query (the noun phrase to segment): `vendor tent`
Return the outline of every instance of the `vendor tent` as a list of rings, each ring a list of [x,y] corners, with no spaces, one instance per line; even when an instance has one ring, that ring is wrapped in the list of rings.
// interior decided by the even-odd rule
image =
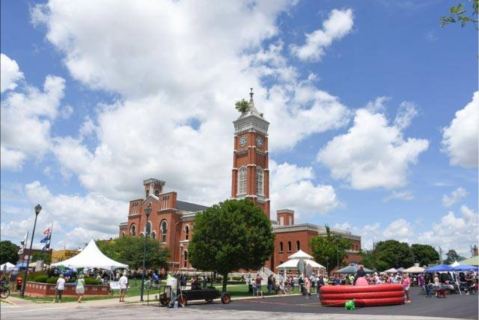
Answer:
[[[426,270],[424,268],[417,266],[412,266],[412,267],[405,269],[404,272],[409,273],[422,273]]]
[[[278,269],[298,269],[298,264],[299,266],[300,259],[290,259],[276,267]],[[320,269],[325,268],[325,267],[318,263],[312,260],[308,259],[303,259],[304,263],[314,269]]]
[[[0,266],[0,272],[9,272],[15,269],[15,265],[9,262],[7,262],[1,265]]]
[[[336,271],[337,273],[344,274],[352,274],[356,273],[359,268],[359,266],[357,265],[350,265],[348,266],[343,268]],[[367,273],[373,273],[374,271],[365,267],[363,267],[364,272]]]
[[[117,262],[106,256],[100,251],[96,244],[93,238],[89,243],[80,253],[73,257],[69,259],[52,264],[51,266],[63,266],[73,268],[92,268],[109,269],[124,268],[128,268],[128,265]]]
[[[454,268],[446,264],[441,264],[431,267],[427,268],[425,271],[429,273],[439,272],[443,272],[454,271]]]
[[[477,272],[479,268],[478,266],[464,265],[460,264],[456,266],[453,266],[453,271],[460,272]]]
[[[313,260],[313,256],[312,256],[301,250],[298,250],[297,252],[292,255],[288,256],[288,259],[306,259]]]
[[[479,266],[479,256],[476,256],[469,258],[465,260],[461,261],[461,264],[468,265]]]
[[[398,271],[398,270],[394,268],[389,268],[391,269],[388,269],[382,272],[387,273],[397,273]]]

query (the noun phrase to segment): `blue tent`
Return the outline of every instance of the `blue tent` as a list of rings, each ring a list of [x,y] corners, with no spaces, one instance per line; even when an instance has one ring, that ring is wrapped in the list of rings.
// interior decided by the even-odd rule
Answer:
[[[453,269],[453,271],[462,272],[475,271],[477,272],[479,268],[478,266],[464,265],[460,265],[452,267]]]
[[[449,265],[443,264],[439,264],[441,265],[435,265],[437,266],[430,267],[425,270],[425,272],[431,273],[438,272],[442,272],[455,271],[453,267]]]

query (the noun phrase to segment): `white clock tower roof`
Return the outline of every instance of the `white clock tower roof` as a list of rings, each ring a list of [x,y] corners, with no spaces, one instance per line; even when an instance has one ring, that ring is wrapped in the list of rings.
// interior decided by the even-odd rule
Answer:
[[[241,114],[239,118],[233,122],[235,127],[235,133],[237,134],[241,132],[248,131],[258,131],[266,135],[269,127],[269,122],[263,118],[263,114],[259,113],[255,106],[253,98],[254,93],[251,87],[250,96],[249,107],[247,111]]]

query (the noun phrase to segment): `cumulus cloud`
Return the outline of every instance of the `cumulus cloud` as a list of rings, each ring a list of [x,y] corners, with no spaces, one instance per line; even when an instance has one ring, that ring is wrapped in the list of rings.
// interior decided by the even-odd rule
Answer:
[[[55,139],[53,150],[66,176],[73,173],[88,191],[99,192],[113,199],[127,200],[142,194],[141,180],[150,177],[157,177],[167,181],[167,187],[177,191],[182,199],[207,204],[223,200],[229,197],[233,128],[231,121],[239,116],[234,107],[234,102],[246,96],[249,88],[254,86],[256,106],[271,124],[269,134],[271,151],[290,149],[307,136],[344,126],[349,120],[349,111],[338,98],[312,85],[309,80],[300,79],[297,70],[289,64],[283,53],[283,43],[279,40],[263,47],[263,43],[277,35],[276,20],[281,13],[288,11],[292,5],[290,1],[259,2],[209,2],[205,1],[153,2],[139,6],[137,1],[108,2],[86,1],[71,2],[67,5],[60,1],[50,1],[45,5],[36,5],[32,11],[34,23],[47,27],[47,38],[65,57],[65,64],[72,76],[90,88],[117,93],[122,98],[111,104],[98,106],[96,114],[85,121],[77,137],[63,137]],[[273,88],[265,86],[263,79],[273,77],[278,80]],[[90,135],[96,135],[93,143],[87,144],[83,139]],[[90,5],[95,3],[95,15],[91,14]]]
[[[460,187],[455,190],[449,195],[443,195],[442,200],[442,202],[445,207],[449,207],[461,200],[468,195],[468,193],[464,188]]]
[[[2,168],[20,169],[27,157],[32,157],[41,158],[48,150],[51,142],[50,129],[60,110],[60,102],[64,94],[65,82],[62,78],[48,75],[45,80],[43,90],[28,85],[23,92],[10,92],[2,102],[1,111],[1,120]]]
[[[464,108],[456,112],[454,118],[448,127],[444,128],[443,133],[443,138],[442,143],[444,148],[444,152],[448,154],[449,158],[451,164],[468,168],[477,168],[478,164],[478,160],[479,114],[479,91],[476,91],[473,96],[472,101],[467,104]]]
[[[479,236],[477,232],[479,228],[479,215],[471,209],[463,205],[460,210],[462,214],[458,215],[451,211],[426,226],[427,230],[420,232],[417,231],[418,227],[413,223],[402,218],[394,220],[389,224],[383,227],[380,223],[368,224],[361,226],[352,226],[348,223],[336,224],[335,227],[344,229],[350,231],[355,234],[361,235],[362,245],[363,249],[371,250],[376,242],[392,239],[404,242],[411,244],[416,243],[428,244],[439,250],[439,246],[445,251],[451,249],[455,249],[460,255],[469,256],[470,252],[470,245],[479,244]]]
[[[301,219],[316,214],[320,214],[328,212],[338,207],[340,203],[333,187],[328,185],[313,184],[314,175],[312,167],[300,167],[296,165],[287,163],[277,164],[272,160],[270,167],[271,179],[273,182],[270,196],[273,208],[272,213],[274,214],[275,210],[280,209],[292,209],[296,211],[297,216]]]
[[[404,115],[398,114],[396,124],[389,125],[386,116],[380,113],[374,113],[366,109],[360,109],[356,111],[353,125],[346,134],[337,136],[327,143],[325,147],[320,150],[317,156],[317,160],[330,169],[334,178],[347,181],[353,188],[361,190],[380,187],[385,188],[398,188],[407,184],[407,173],[409,166],[417,161],[419,155],[427,149],[429,144],[427,140],[411,138],[405,139],[402,132],[403,127],[410,122],[411,112],[406,110]]]
[[[384,198],[384,202],[388,202],[392,200],[400,200],[409,201],[414,199],[414,195],[409,191],[405,190],[406,191],[398,191],[394,190],[391,194]]]
[[[307,61],[320,61],[322,57],[325,53],[325,49],[331,45],[333,41],[341,39],[346,35],[351,32],[353,25],[353,11],[350,9],[341,10],[335,9],[331,11],[327,20],[323,22],[322,28],[306,35],[306,42],[303,46],[292,45],[291,48],[292,53],[297,56],[300,60]]]
[[[48,223],[55,222],[55,232],[63,236],[63,241],[70,246],[77,246],[85,241],[85,236],[89,237],[92,236],[96,238],[101,237],[118,236],[118,224],[126,219],[128,210],[128,203],[123,201],[118,201],[112,200],[98,193],[89,193],[84,196],[76,195],[69,195],[61,193],[54,194],[44,185],[37,181],[25,185],[25,192],[27,197],[31,203],[41,203],[43,208],[41,213],[42,221]],[[89,230],[89,232],[85,232],[83,237],[69,237],[69,232],[75,234],[74,230]],[[28,228],[23,228],[20,230],[28,230]]]
[[[0,57],[0,68],[1,72],[0,87],[0,92],[3,93],[8,90],[13,90],[17,87],[17,83],[24,77],[16,61],[10,58],[1,52]]]

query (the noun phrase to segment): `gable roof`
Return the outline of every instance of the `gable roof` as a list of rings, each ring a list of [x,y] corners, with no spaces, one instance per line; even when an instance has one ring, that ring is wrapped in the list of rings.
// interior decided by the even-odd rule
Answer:
[[[208,208],[207,206],[200,205],[188,202],[177,200],[176,203],[176,209],[177,209],[181,211],[191,212],[195,212],[202,211]]]

